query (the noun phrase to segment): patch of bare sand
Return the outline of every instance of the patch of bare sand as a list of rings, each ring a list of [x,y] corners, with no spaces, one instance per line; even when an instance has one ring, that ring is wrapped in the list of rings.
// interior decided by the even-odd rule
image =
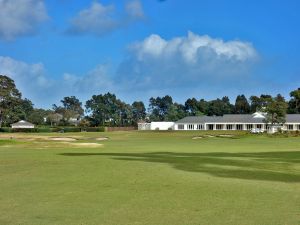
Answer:
[[[215,137],[216,136],[208,135],[203,135],[206,137],[211,138]]]
[[[234,135],[229,135],[223,134],[225,135],[219,135],[219,137],[234,137]]]
[[[95,143],[69,143],[73,146],[86,147],[101,147],[102,145],[103,144]]]
[[[96,140],[101,141],[108,140],[110,138],[106,137],[99,137],[101,138],[96,138]]]
[[[191,138],[194,140],[198,139],[202,139],[204,137],[199,136]]]
[[[56,141],[76,141],[76,139],[75,138],[65,137],[51,137],[53,138],[49,138],[49,140]]]

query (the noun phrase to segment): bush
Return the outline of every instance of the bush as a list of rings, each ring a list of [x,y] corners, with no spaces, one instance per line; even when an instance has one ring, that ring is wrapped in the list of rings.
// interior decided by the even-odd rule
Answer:
[[[89,132],[104,132],[105,131],[105,127],[88,127],[84,129],[84,131]]]
[[[14,133],[22,132],[23,133],[34,133],[38,132],[38,128],[13,128],[10,130]]]
[[[51,128],[47,127],[42,127],[44,128],[37,128],[37,132],[42,133],[47,133],[52,132]]]
[[[61,129],[63,132],[81,132],[81,128],[77,127],[65,127]]]
[[[8,133],[13,132],[18,133],[16,132],[31,133],[41,133],[60,132],[80,132],[83,130],[83,131],[92,132],[104,132],[106,128],[102,127],[89,127],[82,129],[83,128],[77,127],[45,127],[29,128],[14,128],[14,129],[7,127],[2,127],[1,129],[0,127],[0,132],[4,132]]]
[[[11,129],[12,128],[6,127],[2,127],[1,129],[0,127],[0,132],[8,132],[6,133],[12,132]]]

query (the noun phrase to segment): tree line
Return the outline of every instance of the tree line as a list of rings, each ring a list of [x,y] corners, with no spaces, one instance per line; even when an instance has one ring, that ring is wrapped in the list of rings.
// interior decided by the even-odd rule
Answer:
[[[29,99],[23,98],[21,93],[16,86],[14,80],[4,75],[0,75],[0,125],[6,126],[23,119],[38,125],[47,125],[56,126],[79,125],[84,127],[95,126],[134,126],[140,121],[175,121],[188,116],[198,116],[202,115],[215,116],[221,116],[225,114],[247,114],[267,110],[272,118],[283,118],[284,113],[289,113],[293,114],[300,113],[300,89],[294,90],[290,92],[290,98],[287,102],[283,96],[279,94],[275,97],[265,94],[258,96],[251,96],[248,100],[244,94],[236,96],[234,104],[232,104],[227,96],[208,101],[204,99],[189,98],[182,104],[175,102],[172,97],[168,95],[161,97],[150,97],[147,110],[145,104],[141,101],[135,101],[131,105],[117,98],[115,94],[110,93],[94,95],[86,102],[83,109],[83,104],[77,97],[73,96],[64,97],[59,104],[53,104],[52,109],[43,109],[35,108],[33,103]]]

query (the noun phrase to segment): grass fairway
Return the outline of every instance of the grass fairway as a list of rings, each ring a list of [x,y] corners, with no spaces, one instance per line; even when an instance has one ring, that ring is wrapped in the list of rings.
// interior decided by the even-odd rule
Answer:
[[[300,224],[300,138],[272,138],[260,136],[220,137],[207,137],[193,140],[192,137],[204,133],[182,132],[114,132],[104,133],[25,135],[9,134],[15,137],[11,140],[0,140],[0,225],[96,225],[100,224],[109,225],[213,225],[225,224],[240,225],[293,225]],[[50,139],[51,135],[68,137],[67,141]],[[96,140],[101,136],[109,136],[108,140]],[[5,139],[10,137],[0,134],[0,138]],[[95,143],[90,145],[83,143]]]

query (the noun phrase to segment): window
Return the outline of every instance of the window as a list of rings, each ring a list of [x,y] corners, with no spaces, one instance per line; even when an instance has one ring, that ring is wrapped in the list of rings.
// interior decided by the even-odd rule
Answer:
[[[294,127],[292,124],[288,124],[287,129],[289,130],[293,130],[293,126]]]
[[[213,130],[214,128],[213,124],[208,124],[208,130]]]
[[[221,124],[216,124],[216,130],[222,130],[223,125]]]
[[[251,130],[253,127],[253,125],[251,124],[247,124],[246,126],[247,130]]]
[[[297,130],[300,130],[300,125],[297,125]]]
[[[178,130],[184,130],[184,125],[183,124],[179,124],[178,126]]]
[[[203,130],[204,127],[203,124],[197,124],[196,129],[199,130]]]
[[[194,124],[188,124],[188,130],[194,130]]]
[[[262,129],[262,125],[260,124],[258,124],[256,125],[257,129]]]
[[[236,127],[237,130],[243,130],[243,124],[237,124]]]
[[[226,127],[227,130],[233,130],[233,125],[231,124],[227,124]]]

